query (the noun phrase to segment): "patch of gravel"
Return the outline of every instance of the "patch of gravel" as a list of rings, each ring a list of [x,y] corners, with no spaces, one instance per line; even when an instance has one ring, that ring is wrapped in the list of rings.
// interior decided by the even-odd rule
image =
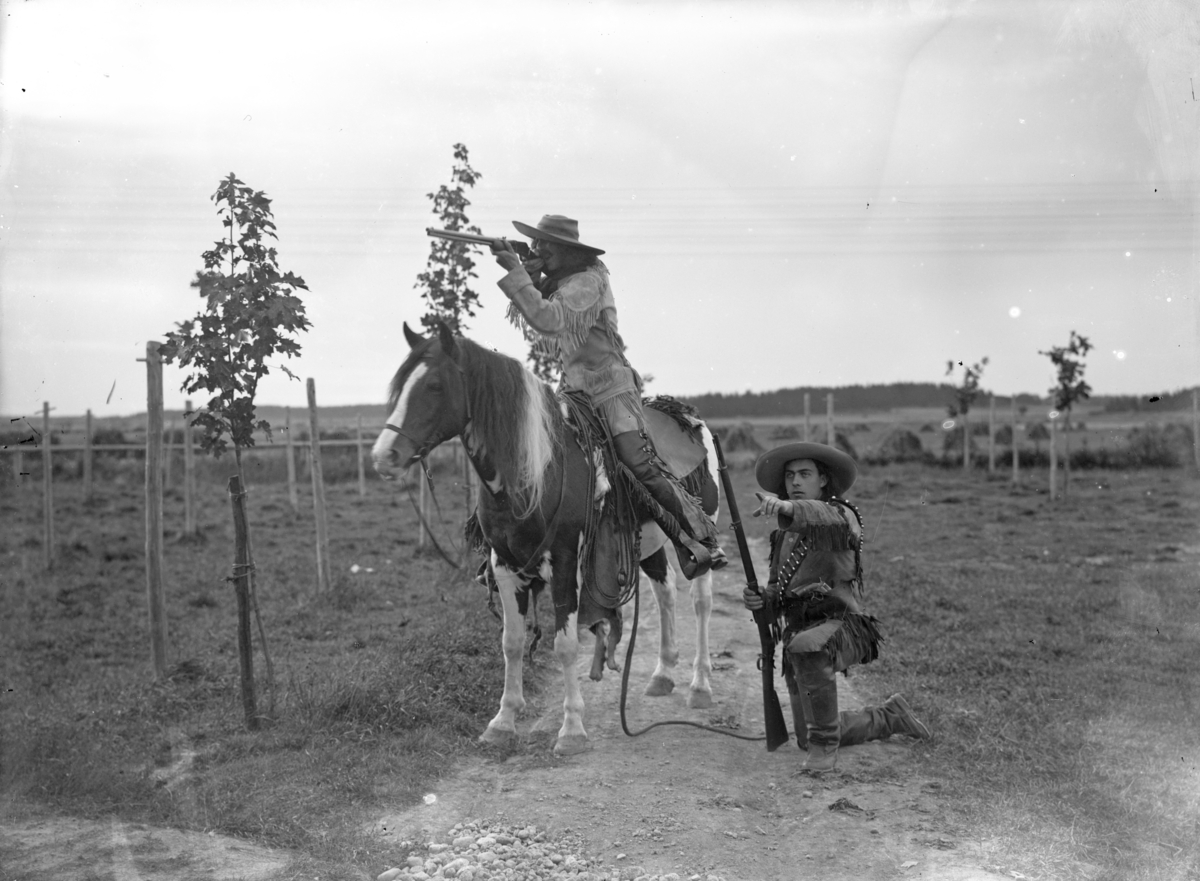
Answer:
[[[376,881],[427,881],[431,879],[454,879],[458,881],[567,881],[726,881],[717,874],[675,873],[655,874],[635,865],[603,865],[580,854],[585,845],[583,838],[568,834],[553,838],[533,825],[516,827],[493,821],[471,821],[455,825],[448,833],[449,842],[400,842],[411,851],[403,866],[390,868],[379,875]],[[616,861],[621,861],[625,854],[617,854]]]

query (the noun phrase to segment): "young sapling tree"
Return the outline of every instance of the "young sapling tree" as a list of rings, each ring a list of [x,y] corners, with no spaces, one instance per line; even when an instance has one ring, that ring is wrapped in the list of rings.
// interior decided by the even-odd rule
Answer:
[[[426,312],[419,318],[428,333],[435,331],[440,321],[445,324],[456,334],[461,334],[466,326],[465,318],[473,317],[480,301],[478,295],[470,286],[470,280],[476,278],[475,265],[467,243],[432,237],[426,270],[418,275],[414,287],[419,290],[426,303]],[[463,143],[453,145],[455,163],[452,167],[450,186],[444,184],[435,192],[426,194],[433,204],[433,212],[438,219],[440,228],[453,231],[481,234],[480,229],[470,222],[465,210],[471,204],[463,189],[472,187],[482,175],[470,167],[468,149]]]
[[[1090,397],[1091,387],[1083,378],[1085,367],[1084,358],[1093,347],[1089,340],[1072,330],[1067,346],[1053,347],[1049,350],[1039,352],[1050,359],[1055,369],[1057,383],[1049,390],[1052,395],[1055,409],[1064,415],[1064,442],[1065,448],[1063,489],[1065,498],[1069,490],[1071,413],[1074,405]]]
[[[953,400],[946,408],[951,420],[961,416],[961,427],[963,442],[963,467],[965,471],[970,469],[970,430],[968,412],[980,392],[979,383],[984,368],[988,363],[988,356],[973,365],[967,366],[961,361],[948,360],[946,375],[952,375],[957,367],[963,368],[963,378],[961,384],[954,389]]]
[[[230,172],[212,196],[228,234],[202,255],[203,266],[191,283],[205,303],[194,319],[179,323],[159,350],[166,363],[177,363],[187,372],[182,387],[187,394],[207,393],[207,402],[194,413],[192,424],[200,429],[200,449],[218,459],[232,443],[237,473],[229,480],[237,544],[233,579],[239,600],[239,647],[242,660],[243,702],[248,726],[257,729],[260,717],[256,709],[249,630],[249,608],[255,613],[266,666],[273,715],[274,694],[273,671],[256,599],[253,558],[245,518],[245,484],[241,452],[255,445],[254,432],[260,429],[270,437],[270,423],[255,418],[255,397],[260,380],[270,372],[269,360],[280,355],[291,358],[301,351],[295,335],[310,327],[298,290],[308,290],[303,278],[278,268],[276,249],[267,242],[277,238],[269,200],[262,191],[254,191]],[[286,375],[297,379],[285,365],[277,365]]]

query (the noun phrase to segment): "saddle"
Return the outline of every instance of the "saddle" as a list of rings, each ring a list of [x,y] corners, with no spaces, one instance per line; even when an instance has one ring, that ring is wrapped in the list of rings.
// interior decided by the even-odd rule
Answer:
[[[584,394],[572,390],[561,393],[578,444],[594,463],[589,495],[596,500],[586,522],[580,564],[583,580],[581,587],[597,605],[613,610],[628,601],[637,585],[642,521],[653,518],[673,541],[680,532],[680,525],[654,499],[617,456],[607,424]],[[716,485],[707,467],[707,453],[700,434],[701,423],[693,408],[666,395],[643,399],[643,416],[659,457],[689,493],[700,498],[706,511],[714,512],[718,499]],[[616,580],[597,578],[596,548],[603,544],[606,558],[615,551]]]

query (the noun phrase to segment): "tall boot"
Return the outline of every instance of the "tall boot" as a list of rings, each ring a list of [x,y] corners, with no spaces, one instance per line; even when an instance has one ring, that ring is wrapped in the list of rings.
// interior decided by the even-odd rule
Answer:
[[[898,733],[917,739],[927,739],[931,736],[928,728],[915,717],[902,694],[894,694],[882,706],[866,707],[852,711],[840,712],[840,746],[849,746],[887,738]]]
[[[798,749],[808,750],[808,734],[807,729],[809,712],[806,706],[808,702],[807,695],[800,693],[793,693],[789,692],[789,698],[793,719],[793,728],[795,732]]]
[[[835,769],[840,738],[840,724],[837,687],[832,664],[822,651],[813,658],[805,658],[798,677],[801,692],[806,695],[808,704],[806,708],[812,712],[808,717],[808,755],[804,769],[815,774],[825,773]]]
[[[634,430],[615,435],[613,441],[617,455],[664,510],[674,518],[680,527],[676,547],[682,572],[689,581],[711,569],[720,569],[728,563],[720,545],[716,527],[704,512],[698,500],[687,493],[658,457],[650,440],[640,431]]]
[[[882,707],[882,711],[887,723],[888,731],[887,736],[894,734],[903,734],[918,739],[929,739],[931,734],[928,728],[919,720],[913,714],[907,702],[902,694],[897,693],[889,697]]]

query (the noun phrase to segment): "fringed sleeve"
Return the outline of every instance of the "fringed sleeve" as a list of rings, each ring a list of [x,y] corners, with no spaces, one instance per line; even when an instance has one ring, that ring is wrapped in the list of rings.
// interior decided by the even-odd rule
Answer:
[[[791,500],[793,512],[791,517],[781,514],[778,519],[779,529],[799,534],[808,550],[822,551],[836,551],[851,550],[857,548],[857,538],[849,523],[838,507],[822,501],[810,500]]]
[[[581,345],[592,327],[596,325],[604,306],[605,279],[601,273],[588,271],[579,273],[565,280],[553,298],[544,300],[523,267],[516,267],[498,282],[499,286],[512,303],[508,312],[509,319],[520,318],[532,329],[542,334],[570,337],[576,345]]]

